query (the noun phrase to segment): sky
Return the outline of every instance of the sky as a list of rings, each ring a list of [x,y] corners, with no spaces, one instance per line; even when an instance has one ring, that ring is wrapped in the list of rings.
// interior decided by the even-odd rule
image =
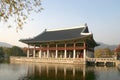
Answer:
[[[26,24],[24,24],[23,29],[24,30],[19,30],[19,32],[16,32],[16,27],[8,28],[5,25],[8,23],[0,22],[0,42],[5,42],[10,44],[22,47],[26,47],[27,45],[18,41],[21,39],[32,38],[36,36],[42,32],[46,29],[50,29],[63,28],[76,26],[83,25],[86,23],[87,23],[89,30],[89,31],[93,33],[94,38],[96,42],[102,42],[111,45],[116,45],[120,44],[120,35],[119,37],[120,31],[120,0],[42,0],[42,7],[45,9],[40,12],[42,13],[32,13],[29,17],[31,18],[29,19],[28,19]],[[9,22],[13,24],[14,24],[14,21]],[[33,19],[33,20],[30,19],[34,18]]]

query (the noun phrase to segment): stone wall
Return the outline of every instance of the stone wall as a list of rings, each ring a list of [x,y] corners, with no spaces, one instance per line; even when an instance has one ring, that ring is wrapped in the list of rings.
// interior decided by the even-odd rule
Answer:
[[[13,62],[11,63],[16,62],[26,62],[39,63],[51,63],[64,64],[85,64],[84,61],[84,59],[82,58],[74,58],[76,59],[70,58],[35,58],[29,57],[31,58],[23,57],[10,57],[10,62]]]

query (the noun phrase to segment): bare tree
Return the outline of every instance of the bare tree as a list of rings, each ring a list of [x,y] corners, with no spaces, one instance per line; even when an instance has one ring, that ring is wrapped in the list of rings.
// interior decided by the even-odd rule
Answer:
[[[17,27],[15,28],[20,29],[24,28],[23,27],[23,24],[26,23],[26,19],[28,19],[28,15],[32,12],[36,12],[36,13],[40,12],[43,8],[41,6],[41,0],[0,0],[0,21],[3,21],[7,23],[10,18],[14,18],[13,19]],[[7,27],[11,27],[11,23],[10,25]]]

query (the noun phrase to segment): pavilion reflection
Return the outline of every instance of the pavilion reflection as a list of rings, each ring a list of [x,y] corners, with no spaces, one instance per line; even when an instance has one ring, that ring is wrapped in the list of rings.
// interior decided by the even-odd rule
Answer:
[[[53,64],[37,63],[24,63],[26,64],[22,63],[23,64],[19,63],[17,63],[25,66],[21,68],[25,70],[25,75],[20,76],[18,80],[99,80],[101,76],[102,78],[100,79],[106,80],[107,77],[105,77],[103,78],[102,76],[107,76],[106,74],[112,75],[110,74],[117,73],[115,74],[119,75],[120,71],[120,67],[110,66],[91,66],[81,65],[77,65],[61,64]],[[119,80],[117,76],[117,79],[114,77],[112,77],[112,80],[117,80]]]
[[[35,80],[36,78],[48,80],[50,79],[53,80],[77,80],[75,79],[79,80],[77,79],[81,80],[85,80],[85,78],[86,66],[84,65],[75,65],[61,64],[28,64],[28,69],[27,76],[29,77],[33,77]]]

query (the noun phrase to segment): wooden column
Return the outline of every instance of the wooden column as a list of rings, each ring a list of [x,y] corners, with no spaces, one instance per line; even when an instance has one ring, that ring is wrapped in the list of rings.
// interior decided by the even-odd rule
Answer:
[[[30,50],[30,45],[28,44],[27,54],[27,58],[29,58]]]
[[[33,54],[33,58],[35,58],[35,57],[36,52],[35,54],[36,49],[35,51],[36,47],[34,44]]]
[[[56,43],[56,53],[55,58],[58,58],[58,54],[57,45]]]
[[[39,57],[40,58],[41,58],[41,54],[42,50],[41,49],[41,44],[40,46]]]
[[[47,46],[47,58],[49,58],[49,43]]]
[[[84,48],[83,52],[84,64],[86,64],[86,43],[84,41]]]
[[[66,58],[67,51],[66,48],[66,44],[65,42],[65,47],[64,54],[64,58]]]
[[[75,58],[76,51],[75,50],[75,42],[74,45],[73,54],[73,58]]]

